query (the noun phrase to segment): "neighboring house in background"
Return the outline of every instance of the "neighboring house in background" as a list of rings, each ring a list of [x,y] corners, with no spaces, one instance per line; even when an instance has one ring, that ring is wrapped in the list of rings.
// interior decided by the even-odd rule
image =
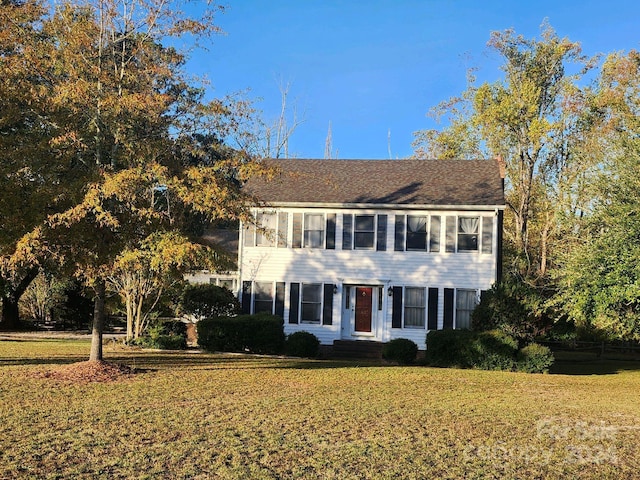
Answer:
[[[214,229],[206,232],[200,239],[207,245],[213,247],[232,258],[237,259],[239,248],[239,229]],[[235,269],[228,271],[211,272],[207,270],[196,271],[185,275],[185,279],[192,283],[208,283],[227,288],[231,291],[237,293],[239,286],[237,264],[234,264]]]
[[[501,267],[502,221],[504,208],[503,177],[498,160],[288,160],[269,160],[280,172],[273,180],[255,179],[247,183],[246,189],[263,203],[255,209],[256,225],[241,226],[238,253],[237,290],[245,313],[269,312],[283,316],[286,334],[303,330],[315,334],[325,346],[337,340],[366,340],[384,342],[397,338],[409,338],[424,350],[427,331],[435,329],[470,327],[470,313],[478,302],[480,294],[498,280]]]

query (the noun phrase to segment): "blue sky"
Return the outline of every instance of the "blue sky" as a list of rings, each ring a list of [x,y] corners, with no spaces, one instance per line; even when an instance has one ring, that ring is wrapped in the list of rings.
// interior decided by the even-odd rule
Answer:
[[[528,38],[538,37],[542,21],[546,18],[559,35],[581,43],[585,55],[640,49],[640,2],[629,0],[537,1],[405,0],[337,1],[333,0],[229,0],[227,12],[218,17],[218,24],[226,34],[214,38],[208,51],[194,53],[188,67],[196,74],[206,74],[211,83],[211,95],[219,96],[247,89],[266,121],[276,119],[280,108],[280,83],[290,83],[289,104],[296,105],[302,123],[293,134],[289,148],[290,156],[301,158],[323,158],[328,128],[331,122],[333,152],[339,158],[389,158],[389,144],[392,159],[410,156],[414,131],[436,125],[425,115],[430,108],[464,90],[466,86],[466,70],[477,66],[479,81],[493,81],[500,78],[500,59],[485,47],[491,32],[511,28]]]

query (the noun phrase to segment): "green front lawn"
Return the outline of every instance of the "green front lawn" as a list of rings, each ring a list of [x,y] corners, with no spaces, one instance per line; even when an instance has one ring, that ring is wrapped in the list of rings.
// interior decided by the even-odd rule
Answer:
[[[105,346],[105,358],[144,370],[132,377],[105,383],[77,383],[37,377],[33,373],[86,359],[90,345],[85,341],[59,340],[0,340],[0,478],[235,478],[247,479],[306,478],[342,479],[355,478],[636,478],[640,469],[640,364],[627,362],[610,365],[598,375],[549,375],[366,365],[352,362],[333,362],[227,355],[129,350],[114,344]],[[573,373],[589,373],[585,368],[575,367]]]

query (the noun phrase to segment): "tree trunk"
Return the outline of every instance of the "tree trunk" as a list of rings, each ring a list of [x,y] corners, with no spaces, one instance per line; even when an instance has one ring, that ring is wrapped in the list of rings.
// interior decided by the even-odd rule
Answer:
[[[104,313],[105,297],[106,289],[104,280],[99,280],[95,288],[94,307],[94,314],[92,332],[92,340],[89,361],[102,361],[103,359],[102,341],[104,320]]]
[[[19,300],[38,273],[38,268],[29,268],[21,279],[18,284],[9,288],[9,293],[2,297],[2,317],[0,323],[0,329],[5,330],[17,330],[20,326],[19,310],[18,305]]]
[[[129,343],[133,338],[133,310],[131,296],[130,294],[126,294],[126,314],[127,328],[126,339]]]
[[[0,324],[1,330],[17,330],[20,326],[18,299],[13,295],[2,296],[2,321]]]

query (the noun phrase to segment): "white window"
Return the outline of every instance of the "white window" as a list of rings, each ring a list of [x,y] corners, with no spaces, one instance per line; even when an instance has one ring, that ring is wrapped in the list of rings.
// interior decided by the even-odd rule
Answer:
[[[407,219],[406,250],[420,250],[425,251],[427,248],[427,235],[428,217],[425,215],[421,216],[415,215],[408,215]]]
[[[455,329],[471,329],[471,314],[475,308],[478,302],[477,294],[476,290],[458,289],[456,291],[456,318]]]
[[[405,287],[404,292],[404,328],[425,328],[425,319],[426,301],[425,288]]]
[[[209,283],[221,287],[226,288],[232,292],[236,292],[237,286],[236,282],[233,278],[213,277],[209,277]]]
[[[478,251],[478,246],[480,217],[458,217],[458,251]]]
[[[258,213],[257,218],[257,223],[258,227],[256,231],[256,240],[255,242],[256,246],[260,246],[271,247],[275,246],[276,235],[275,235],[277,223],[277,217],[275,213]]]
[[[322,306],[322,284],[302,284],[301,307],[301,323],[321,324]]]
[[[355,215],[354,228],[354,249],[373,249],[375,245],[375,215]]]
[[[262,312],[273,313],[273,286],[272,282],[254,282],[254,296],[253,313],[258,313]]]
[[[325,223],[323,214],[304,214],[304,248],[324,248],[324,235]]]

